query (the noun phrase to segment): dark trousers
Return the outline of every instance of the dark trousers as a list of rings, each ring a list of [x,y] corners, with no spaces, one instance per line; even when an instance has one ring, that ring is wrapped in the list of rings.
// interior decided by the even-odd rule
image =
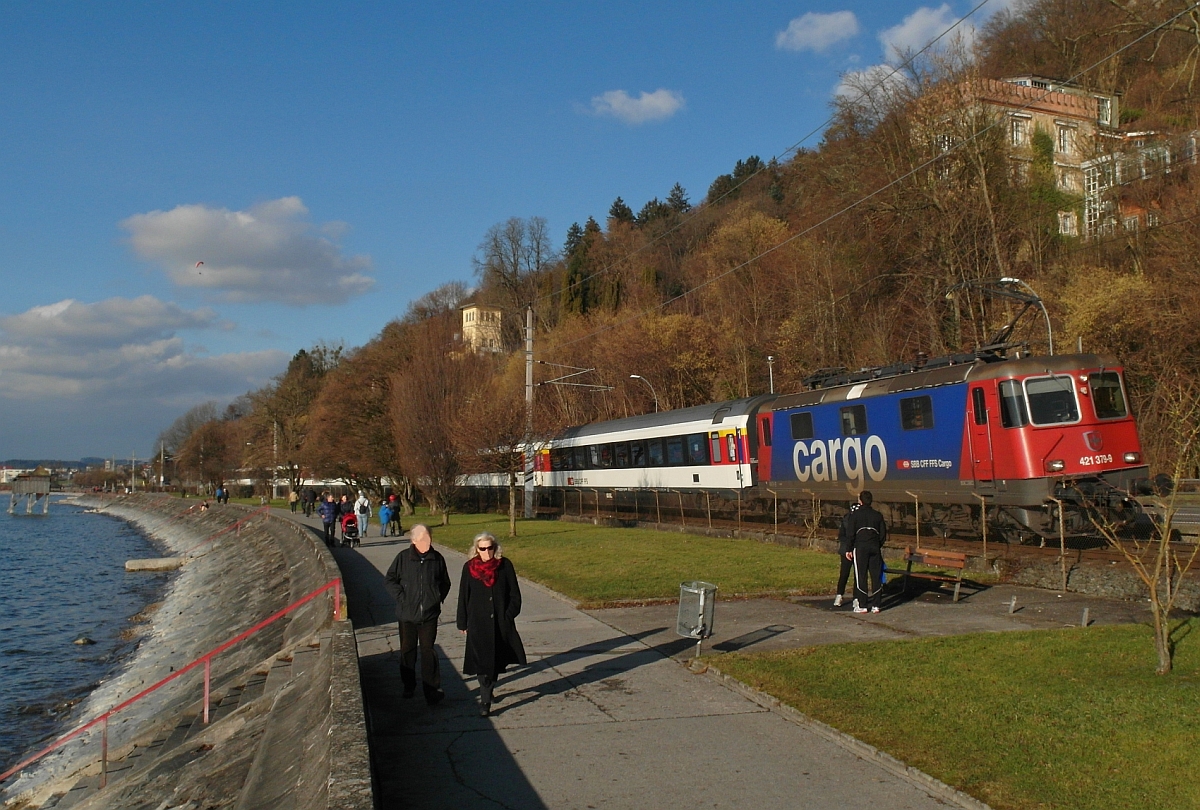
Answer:
[[[324,531],[324,539],[326,544],[331,546],[335,544],[336,538],[335,523],[327,522],[323,523]]]
[[[490,676],[483,674],[479,674],[480,692],[480,702],[483,707],[487,707],[491,704],[493,696],[493,691],[496,680],[495,676]]]
[[[401,655],[401,675],[405,693],[414,692],[416,685],[416,665],[419,647],[421,670],[421,679],[426,699],[440,690],[440,676],[439,665],[434,646],[437,630],[438,618],[421,623],[399,622],[400,651]]]
[[[837,586],[836,594],[843,595],[854,563],[843,554],[839,554],[841,563]]]
[[[855,548],[854,554],[855,576],[855,585],[854,594],[861,608],[872,608],[881,606],[882,596],[882,581],[883,560],[880,545],[863,544]]]

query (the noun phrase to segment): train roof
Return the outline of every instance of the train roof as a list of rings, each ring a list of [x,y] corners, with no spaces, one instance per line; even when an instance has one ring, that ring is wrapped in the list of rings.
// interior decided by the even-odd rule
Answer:
[[[761,404],[772,399],[775,395],[761,395],[756,397],[720,402],[662,412],[647,414],[567,428],[554,437],[559,440],[577,438],[702,421],[719,425],[725,418],[749,415]]]
[[[837,379],[838,384],[779,397],[772,405],[772,410],[783,410],[851,399],[868,398],[876,396],[977,380],[1048,373],[1060,373],[1093,368],[1120,368],[1115,358],[1092,354],[1070,354],[1065,355],[1024,357],[1017,359],[986,359],[973,355],[954,355],[959,362],[946,362],[933,367],[903,365],[866,369],[855,374],[852,380],[844,381],[846,375]]]

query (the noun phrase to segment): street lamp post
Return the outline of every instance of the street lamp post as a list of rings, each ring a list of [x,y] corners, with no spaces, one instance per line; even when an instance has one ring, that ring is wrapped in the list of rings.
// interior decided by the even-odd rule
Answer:
[[[656,392],[652,384],[643,376],[635,374],[631,374],[630,379],[638,379],[645,383],[649,386],[653,396],[655,405],[655,413],[659,413],[659,404]]]
[[[767,356],[767,360],[769,371],[769,393],[774,394],[774,389],[773,366],[775,358],[772,356]]]
[[[1025,289],[1031,295],[1042,312],[1046,324],[1048,335],[1048,347],[1050,356],[1054,356],[1054,347],[1051,323],[1044,303],[1034,290],[1026,283],[1020,279],[1012,277],[1004,277],[1000,279],[1001,284],[1017,285]]]

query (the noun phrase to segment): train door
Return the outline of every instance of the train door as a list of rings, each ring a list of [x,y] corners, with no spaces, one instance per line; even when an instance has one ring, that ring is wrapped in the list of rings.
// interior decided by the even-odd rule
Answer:
[[[993,460],[994,456],[990,430],[990,423],[997,412],[994,390],[984,385],[972,385],[970,391],[967,418],[973,476],[977,484],[984,482],[990,485],[994,477]]]
[[[771,480],[772,436],[772,413],[758,414],[757,449],[757,481],[743,482],[744,485],[769,481]],[[751,461],[754,461],[754,447],[750,448]]]

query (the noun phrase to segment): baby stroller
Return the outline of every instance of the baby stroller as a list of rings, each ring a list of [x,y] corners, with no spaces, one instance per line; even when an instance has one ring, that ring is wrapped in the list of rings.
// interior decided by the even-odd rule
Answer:
[[[360,535],[356,516],[351,513],[343,516],[341,520],[342,530],[342,545],[348,547],[355,547],[360,545]]]

